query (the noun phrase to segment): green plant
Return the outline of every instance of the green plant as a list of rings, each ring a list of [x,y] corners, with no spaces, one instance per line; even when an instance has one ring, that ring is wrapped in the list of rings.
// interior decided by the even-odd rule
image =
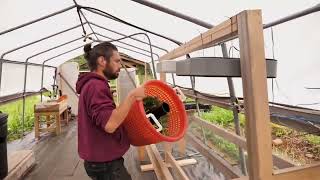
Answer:
[[[0,106],[0,110],[4,113],[8,114],[8,141],[10,141],[21,138],[22,136],[22,130],[23,126],[22,119],[22,100],[19,100],[14,102]],[[40,100],[39,96],[34,96],[30,97],[26,97],[25,115],[24,126],[24,131],[27,132],[32,130],[34,125],[34,104],[35,104],[40,101]]]
[[[310,144],[315,145],[320,145],[320,137],[315,135],[306,135],[305,138]]]
[[[200,117],[203,119],[213,123],[216,124],[220,125],[224,127],[234,127],[234,121],[233,112],[229,110],[225,110],[225,109],[214,106],[210,112],[204,112],[200,114]],[[239,119],[241,127],[244,127],[245,120],[244,116],[245,115],[239,114]]]
[[[184,102],[186,103],[195,102],[195,100],[191,98],[187,97],[185,101]]]
[[[293,130],[276,124],[271,124],[272,130],[272,135],[276,135],[274,136],[279,137],[287,136],[293,132]]]

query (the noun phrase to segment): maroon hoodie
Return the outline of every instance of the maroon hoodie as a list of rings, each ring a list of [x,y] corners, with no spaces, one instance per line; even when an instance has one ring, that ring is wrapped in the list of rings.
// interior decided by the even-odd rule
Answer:
[[[129,141],[123,126],[119,126],[115,132],[111,134],[106,132],[104,129],[113,111],[116,107],[106,79],[99,75],[91,72],[80,76],[77,82],[76,87],[77,93],[80,94],[79,100],[78,119],[78,148],[79,156],[83,159],[92,162],[105,162],[117,159],[123,156],[129,148]]]

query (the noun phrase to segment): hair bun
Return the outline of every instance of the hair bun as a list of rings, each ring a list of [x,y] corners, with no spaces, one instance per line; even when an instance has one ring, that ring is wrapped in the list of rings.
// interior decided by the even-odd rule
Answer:
[[[92,49],[91,47],[91,43],[87,44],[84,46],[84,51],[85,53],[89,53]]]
[[[84,53],[85,51],[84,56],[87,61],[88,60],[90,56],[90,53],[92,49],[91,47],[91,43],[87,44],[84,46]]]

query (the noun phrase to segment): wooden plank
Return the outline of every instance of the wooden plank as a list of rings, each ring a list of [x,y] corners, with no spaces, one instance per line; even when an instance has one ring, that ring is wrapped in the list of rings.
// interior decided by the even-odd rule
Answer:
[[[270,119],[270,115],[268,101],[266,71],[266,65],[264,49],[264,40],[261,14],[261,10],[242,11],[238,17],[238,26],[240,50],[240,58],[242,79],[246,120],[246,127],[247,145],[249,168],[248,167],[250,179],[269,180],[272,178],[272,153]]]
[[[55,132],[56,130],[56,128],[54,127],[50,127],[52,128],[45,128],[39,129],[39,132]]]
[[[244,149],[247,149],[246,140],[245,138],[237,135],[237,134],[230,132],[225,129],[214,124],[213,124],[201,119],[200,117],[196,116],[194,116],[194,122],[201,126],[202,126],[210,130],[215,134],[237,145]]]
[[[318,180],[320,176],[320,163],[315,163],[317,164],[308,165],[300,167],[294,167],[280,170],[276,170],[274,173],[274,180],[288,180],[286,179],[295,180]]]
[[[176,174],[177,172],[177,174],[179,178],[177,179],[184,180],[189,180],[188,176],[187,176],[183,170],[179,165],[175,159],[171,154],[171,153],[166,152],[166,156],[167,156],[166,162],[169,162],[172,166],[173,169]]]
[[[196,164],[198,162],[194,159],[182,159],[184,160],[178,160],[177,163],[179,166],[184,166]],[[146,164],[148,165],[143,165],[141,166],[141,170],[142,172],[154,170],[153,164]],[[171,164],[167,163],[166,164],[167,167],[172,167]]]
[[[165,164],[158,150],[157,149],[156,145],[152,144],[151,143],[150,147],[153,152],[156,159],[159,164],[160,168],[164,175],[165,179],[170,180],[168,179],[173,179],[173,178],[168,168]]]
[[[40,123],[40,119],[39,115],[35,114],[34,126],[35,132],[35,138],[38,139],[39,139],[40,135],[39,128],[40,128],[39,123]]]
[[[241,176],[243,177],[232,179],[233,180],[249,180],[249,177],[247,176]]]
[[[177,142],[178,144],[178,152],[179,152],[181,156],[185,156],[186,154],[186,150],[187,144],[184,136],[182,139],[181,139]]]
[[[165,161],[166,163],[168,159],[166,151],[167,152],[170,154],[172,153],[173,147],[173,143],[169,142],[163,142],[165,154],[164,153],[165,157]]]
[[[198,139],[193,135],[189,132],[186,135],[188,142],[189,143],[194,147],[211,162],[213,166],[221,172],[227,179],[236,178],[242,176],[241,171],[238,169],[234,167],[233,167],[225,160],[213,151],[207,146],[201,142],[202,141]]]
[[[144,161],[145,159],[145,153],[146,151],[145,146],[139,146],[141,147],[137,147],[138,153],[138,157],[139,161]]]
[[[4,179],[7,180],[14,180],[22,178],[28,171],[29,169],[33,167],[35,163],[35,159],[32,151],[30,150],[20,150],[22,151],[17,151],[10,154],[8,158],[8,176]]]
[[[237,25],[237,16],[235,16],[205,32],[177,48],[164,55],[159,58],[159,60],[170,60],[187,54],[198,50],[210,47],[222,41],[223,40],[231,39],[236,37],[238,28]]]
[[[61,132],[61,127],[60,114],[58,113],[57,112],[55,116],[56,118],[56,133],[58,136]]]
[[[233,133],[226,130],[216,125],[203,120],[197,116],[193,115],[192,114],[195,123],[206,128],[210,130],[215,134],[239,146],[245,150],[247,150],[247,148],[246,139]],[[280,169],[291,167],[294,167],[294,164],[285,160],[280,157],[279,157],[276,155],[272,155],[273,161],[275,166]]]
[[[162,159],[158,151],[155,146],[156,145],[150,145],[146,146],[147,153],[152,164],[153,164],[155,173],[157,177],[157,179],[162,180],[173,180],[173,178],[168,169],[165,165],[165,164]]]

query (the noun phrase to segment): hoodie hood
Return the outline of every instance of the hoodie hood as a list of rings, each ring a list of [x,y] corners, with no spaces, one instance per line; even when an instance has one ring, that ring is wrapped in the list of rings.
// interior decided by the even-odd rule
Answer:
[[[78,94],[80,94],[83,86],[89,81],[92,79],[95,79],[103,81],[108,85],[107,80],[108,79],[106,79],[100,75],[97,74],[92,72],[88,72],[90,73],[87,73],[80,75],[77,81],[76,86],[76,90]]]

